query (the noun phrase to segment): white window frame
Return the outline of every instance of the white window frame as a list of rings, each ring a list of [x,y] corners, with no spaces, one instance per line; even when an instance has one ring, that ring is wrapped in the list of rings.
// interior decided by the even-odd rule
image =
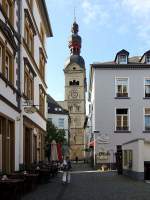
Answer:
[[[5,58],[5,77],[8,81],[9,80],[9,76],[10,66],[10,57],[8,53],[6,51]],[[6,55],[8,58],[8,65],[6,65]],[[8,71],[7,73],[8,73],[6,78],[6,69],[7,67]]]
[[[2,60],[3,56],[3,47],[0,43],[0,72],[2,72],[2,62],[3,58]]]
[[[145,84],[146,86],[145,81],[149,79],[150,81],[150,77],[144,77],[144,98],[150,98],[150,97],[146,97],[145,94]]]
[[[150,55],[146,55],[146,64],[150,64]]]
[[[127,64],[127,55],[123,54],[122,55],[118,55],[118,64]],[[121,57],[125,57],[126,58],[125,61],[120,61]]]
[[[130,94],[129,96],[129,77],[115,77],[115,96],[116,98],[120,98],[122,97],[118,97],[117,95],[118,91],[117,84],[117,79],[127,79],[127,90],[128,96],[126,97],[123,96],[122,98],[128,98],[129,98]]]
[[[150,107],[144,107],[143,112],[143,119],[144,129],[142,130],[146,131],[150,131],[150,130],[146,130],[145,121],[145,110],[146,108],[150,108]]]
[[[64,127],[64,122],[65,122],[64,118],[59,118],[58,121],[58,127],[63,129]],[[60,125],[60,120],[64,121],[63,122],[63,126]],[[61,121],[61,123],[62,123],[62,122]]]
[[[120,107],[122,108],[116,107],[115,108],[115,129],[114,130],[118,132],[129,131],[130,131],[130,108],[128,107],[124,108]],[[117,118],[116,110],[118,109],[128,109],[128,130],[118,130],[116,129],[117,125],[116,127],[117,123],[116,116]]]

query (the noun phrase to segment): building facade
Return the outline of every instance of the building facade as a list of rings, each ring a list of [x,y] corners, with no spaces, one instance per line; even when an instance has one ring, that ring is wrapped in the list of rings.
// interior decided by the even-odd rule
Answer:
[[[20,115],[21,110],[20,105],[20,87],[19,83],[20,77],[19,71],[20,73],[19,52],[20,40],[19,17],[19,12],[20,6],[19,1],[1,1],[0,2],[0,171],[4,171],[8,172],[13,171],[16,167],[16,163],[18,163],[19,152],[19,148],[17,145],[18,140],[19,142],[20,125],[18,121],[18,118]]]
[[[80,56],[81,42],[81,38],[78,34],[78,24],[74,21],[72,28],[72,34],[69,40],[69,44],[70,52],[71,54],[67,60],[66,60],[64,69],[65,79],[65,106],[69,113],[71,119],[70,130],[70,155],[71,159],[75,159],[75,157],[79,157],[77,158],[82,159],[84,158],[84,125],[86,113],[86,101],[85,97],[86,89],[86,75],[85,64],[84,59]]]
[[[150,139],[150,114],[149,110],[150,104],[149,100],[150,100],[150,51],[148,51],[141,57],[133,57],[129,58],[129,53],[123,49],[122,51],[118,52],[114,61],[110,62],[100,63],[94,63],[91,65],[90,78],[89,92],[90,108],[90,121],[92,129],[91,131],[94,135],[95,140],[95,152],[97,163],[104,163],[110,166],[115,164],[116,161],[115,154],[117,150],[121,149],[121,145],[126,142],[132,140],[136,138],[141,138]]]
[[[62,107],[49,95],[47,97],[48,108],[47,115],[47,120],[52,122],[58,129],[64,129],[65,131],[65,137],[68,143],[69,135],[70,121],[69,112]]]
[[[45,1],[33,0],[15,0],[4,0],[0,2],[0,10],[2,11],[0,14],[0,57],[0,76],[1,74],[0,81],[1,81],[0,88],[0,122],[1,138],[0,146],[1,150],[0,162],[2,171],[9,171],[18,170],[23,163],[26,166],[30,165],[32,162],[42,160],[44,159],[44,135],[46,131],[46,92],[47,86],[45,82],[45,67],[47,56],[45,46],[46,37],[52,36],[52,32],[46,6]]]

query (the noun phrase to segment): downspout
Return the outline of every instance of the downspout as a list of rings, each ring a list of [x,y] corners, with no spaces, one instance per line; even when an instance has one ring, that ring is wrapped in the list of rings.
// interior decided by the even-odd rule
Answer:
[[[19,142],[19,169],[23,163],[23,118],[22,101],[22,69],[24,69],[20,66],[22,66],[22,5],[23,7],[22,2],[22,0],[17,0],[18,6],[18,29],[20,37],[19,49],[18,58],[18,69],[19,77],[18,75],[19,88],[20,96],[19,107],[21,111],[20,116],[20,125]]]

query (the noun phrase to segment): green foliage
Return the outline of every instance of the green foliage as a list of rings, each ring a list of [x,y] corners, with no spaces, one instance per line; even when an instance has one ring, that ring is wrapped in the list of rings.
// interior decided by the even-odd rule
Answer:
[[[46,141],[49,145],[54,139],[56,142],[56,143],[60,143],[62,144],[66,142],[65,135],[65,130],[63,129],[59,129],[56,127],[55,126],[51,121],[48,121],[47,124],[47,130]]]
[[[45,141],[45,155],[49,160],[50,158],[50,145],[53,140],[57,141],[55,142],[58,143],[63,144],[67,144],[67,142],[65,136],[65,130],[63,129],[58,129],[51,121],[47,121],[47,131]]]

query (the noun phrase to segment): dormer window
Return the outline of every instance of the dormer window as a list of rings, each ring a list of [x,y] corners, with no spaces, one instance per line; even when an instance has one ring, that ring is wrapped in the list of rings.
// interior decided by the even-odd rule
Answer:
[[[117,53],[115,58],[115,62],[118,64],[127,64],[128,62],[129,52],[123,49]]]
[[[150,55],[147,55],[146,58],[146,64],[150,64]]]
[[[119,55],[118,58],[118,64],[127,64],[127,56],[125,55]]]

